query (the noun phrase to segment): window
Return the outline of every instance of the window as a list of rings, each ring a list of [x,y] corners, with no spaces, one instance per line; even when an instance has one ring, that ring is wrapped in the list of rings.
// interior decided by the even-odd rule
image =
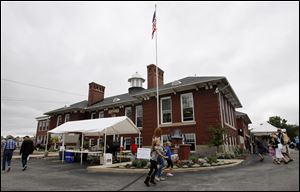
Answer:
[[[125,116],[126,116],[131,119],[132,112],[132,108],[130,107],[126,107],[125,110]]]
[[[48,130],[49,126],[49,124],[50,120],[48,119],[47,118],[46,125],[46,130]]]
[[[142,127],[143,115],[142,117],[143,113],[142,105],[138,105],[137,107],[136,105],[136,126],[138,127]]]
[[[124,145],[123,145],[125,150],[130,150],[131,142],[131,138],[129,137],[125,137],[124,140]]]
[[[100,111],[99,114],[99,118],[104,118],[104,111]]]
[[[191,133],[187,134],[184,134],[184,142],[185,144],[189,144],[191,145],[190,147],[191,151],[195,151],[196,147],[195,149],[196,145],[196,139],[195,134]]]
[[[65,114],[65,122],[68,122],[70,119],[70,114]]]
[[[135,137],[135,142],[139,148],[139,137]],[[143,138],[141,136],[140,139],[140,147],[142,147]]]
[[[91,119],[96,119],[97,117],[96,116],[96,112],[92,112],[91,115]]]
[[[171,123],[172,121],[172,114],[171,101],[171,97],[164,97],[166,98],[161,98],[161,117],[162,123]]]
[[[43,121],[42,130],[46,130],[46,121]]]
[[[62,116],[60,114],[57,118],[57,126],[61,125],[62,123]]]
[[[42,121],[39,121],[38,124],[39,130],[42,130]]]
[[[168,135],[161,135],[161,142],[164,143],[165,143],[170,140],[170,136]]]
[[[182,117],[182,121],[193,121],[194,119],[194,114],[193,101],[193,97],[192,93],[188,93],[186,94],[182,94],[181,97],[181,101]]]

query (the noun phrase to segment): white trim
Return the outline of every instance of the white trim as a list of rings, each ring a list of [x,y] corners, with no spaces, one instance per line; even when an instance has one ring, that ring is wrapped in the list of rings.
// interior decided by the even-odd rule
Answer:
[[[56,126],[60,126],[58,125],[59,123],[59,119],[63,120],[62,119],[62,115],[58,115],[57,118],[57,122]]]
[[[231,125],[229,125],[229,124],[225,122],[225,125],[234,130],[238,130],[236,128]]]
[[[68,116],[68,122],[70,120],[70,114],[68,112],[66,115],[65,113],[65,118],[64,122],[67,122],[66,120]]]
[[[168,124],[172,124],[172,101],[171,96],[167,96],[169,97],[162,97],[160,100],[160,111],[161,113],[160,112],[161,118],[161,124]],[[171,120],[170,122],[166,122],[164,123],[163,121],[163,117],[162,102],[163,100],[167,100],[170,99],[170,106]]]
[[[181,94],[180,97],[181,113],[181,122],[184,122],[195,121],[194,106],[194,102],[193,93],[191,92],[189,93]],[[193,116],[193,120],[185,121],[183,121],[183,110],[182,97],[186,95],[191,95],[192,101]]]
[[[99,114],[99,118],[104,118],[104,111],[100,111]],[[103,114],[103,117],[101,117],[101,114]]]
[[[135,123],[138,128],[142,128],[142,126],[140,127],[138,127],[137,122],[137,108],[140,107],[141,107],[141,108],[143,112],[143,106],[141,105],[136,105],[135,108]],[[143,120],[143,113],[141,117],[142,117]]]
[[[91,119],[95,119],[93,117],[93,115],[96,115],[96,112],[92,112],[91,115]]]

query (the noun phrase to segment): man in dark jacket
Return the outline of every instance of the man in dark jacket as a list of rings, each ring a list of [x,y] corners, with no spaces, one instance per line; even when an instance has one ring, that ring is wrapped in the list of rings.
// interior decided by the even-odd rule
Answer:
[[[34,146],[33,141],[28,137],[30,136],[26,136],[25,135],[24,140],[21,146],[20,153],[22,162],[23,170],[24,171],[27,167],[27,161],[29,154],[32,154],[34,150]]]

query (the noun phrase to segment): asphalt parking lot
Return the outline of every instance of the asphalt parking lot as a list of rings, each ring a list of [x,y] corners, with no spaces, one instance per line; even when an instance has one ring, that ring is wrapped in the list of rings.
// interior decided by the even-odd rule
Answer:
[[[295,161],[285,164],[277,165],[273,164],[270,158],[266,156],[265,161],[261,163],[256,160],[257,156],[249,156],[246,161],[237,166],[214,170],[210,170],[188,173],[176,173],[174,177],[167,178],[166,181],[159,182],[156,186],[146,187],[143,182],[145,178],[145,173],[127,173],[125,169],[122,173],[105,173],[97,172],[95,173],[86,171],[86,166],[82,166],[77,163],[66,163],[62,164],[61,161],[53,159],[30,159],[27,170],[22,172],[20,159],[14,159],[12,163],[12,169],[9,173],[1,171],[1,191],[37,191],[41,190],[46,191],[79,191],[83,190],[88,191],[115,191],[119,190],[132,191],[143,191],[148,190],[153,191],[157,190],[164,191],[202,191],[207,190],[238,191],[299,191],[299,152],[294,150],[292,154]]]

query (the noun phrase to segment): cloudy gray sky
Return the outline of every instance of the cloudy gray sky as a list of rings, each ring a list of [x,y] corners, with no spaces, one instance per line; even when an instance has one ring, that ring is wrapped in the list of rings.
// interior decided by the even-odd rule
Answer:
[[[34,135],[36,130],[36,118],[45,112],[87,99],[88,95],[88,83],[93,81],[106,86],[105,97],[125,93],[129,88],[128,78],[137,71],[146,78],[146,66],[155,62],[155,41],[151,39],[152,18],[155,2],[5,2],[1,1],[1,135]],[[157,14],[158,40],[158,66],[165,71],[164,79],[166,83],[188,76],[226,76],[244,107],[237,110],[248,114],[253,124],[268,120],[269,116],[279,115],[292,124],[299,124],[299,2],[158,2]],[[143,85],[146,89],[147,82]]]

